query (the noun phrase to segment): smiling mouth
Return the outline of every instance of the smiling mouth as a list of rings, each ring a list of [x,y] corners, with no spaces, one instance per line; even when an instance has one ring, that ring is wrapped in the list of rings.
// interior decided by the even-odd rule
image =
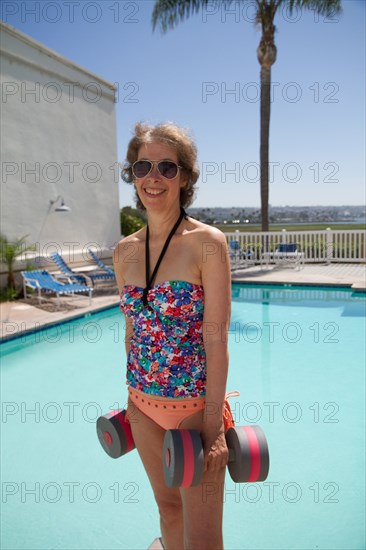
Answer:
[[[152,196],[156,196],[160,195],[165,192],[165,190],[149,188],[145,188],[144,190],[147,194]]]

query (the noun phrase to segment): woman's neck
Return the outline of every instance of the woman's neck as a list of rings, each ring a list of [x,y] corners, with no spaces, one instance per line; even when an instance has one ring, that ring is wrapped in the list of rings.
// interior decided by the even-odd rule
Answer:
[[[173,209],[168,212],[158,213],[160,212],[149,212],[147,217],[147,221],[149,228],[149,239],[159,242],[160,241],[165,241],[173,227],[177,221],[179,217],[180,213],[180,206],[176,207],[178,208]]]

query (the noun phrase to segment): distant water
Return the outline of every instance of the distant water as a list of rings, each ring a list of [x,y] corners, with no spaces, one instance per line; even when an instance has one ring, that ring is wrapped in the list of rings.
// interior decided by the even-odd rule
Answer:
[[[352,224],[366,224],[366,217],[362,217],[364,218],[358,218],[353,220],[347,221],[339,221],[311,222],[299,222],[300,224],[303,223],[305,224],[310,223],[315,223],[333,225]]]
[[[364,218],[358,218],[353,220],[345,221],[327,221],[305,222],[287,222],[283,223],[283,225],[293,225],[298,223],[299,225],[303,224],[306,225],[314,223],[315,224],[325,224],[332,225],[357,224],[366,224],[366,217],[362,217]],[[278,224],[282,224],[282,223],[283,222],[278,222]]]

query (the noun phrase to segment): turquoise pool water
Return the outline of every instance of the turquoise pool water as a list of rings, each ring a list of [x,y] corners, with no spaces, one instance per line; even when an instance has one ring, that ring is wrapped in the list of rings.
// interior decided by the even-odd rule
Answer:
[[[365,425],[365,296],[348,290],[294,287],[273,287],[234,285],[229,347],[230,363],[228,390],[238,389],[241,395],[230,400],[237,424],[260,424],[267,435],[271,458],[270,475],[265,483],[235,485],[227,474],[224,490],[225,502],[224,536],[226,549],[364,549]],[[124,379],[125,358],[123,336],[123,317],[116,308],[6,343],[1,346],[2,447],[1,456],[2,498],[1,549],[145,549],[159,533],[158,518],[152,493],[136,451],[118,460],[110,459],[100,447],[95,434],[95,420],[101,413],[126,403]]]

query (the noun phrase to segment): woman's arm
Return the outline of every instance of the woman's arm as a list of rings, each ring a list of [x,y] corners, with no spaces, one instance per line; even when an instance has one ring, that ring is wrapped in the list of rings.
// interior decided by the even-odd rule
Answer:
[[[208,238],[202,243],[201,272],[205,298],[205,304],[203,324],[203,334],[206,357],[207,373],[206,396],[206,402],[202,435],[204,443],[206,459],[205,466],[211,470],[219,468],[227,462],[227,451],[224,434],[223,415],[223,408],[225,397],[229,361],[227,335],[230,321],[231,307],[231,285],[230,264],[226,240],[224,234],[215,228],[210,228],[207,233]]]
[[[114,251],[113,258],[113,262],[119,293],[120,296],[125,282],[123,272],[124,256],[123,252],[127,249],[122,239],[122,241],[119,242]],[[125,314],[125,320],[126,324],[125,329],[125,341],[126,355],[128,355],[130,348],[130,339],[132,335],[133,330],[132,321]]]

